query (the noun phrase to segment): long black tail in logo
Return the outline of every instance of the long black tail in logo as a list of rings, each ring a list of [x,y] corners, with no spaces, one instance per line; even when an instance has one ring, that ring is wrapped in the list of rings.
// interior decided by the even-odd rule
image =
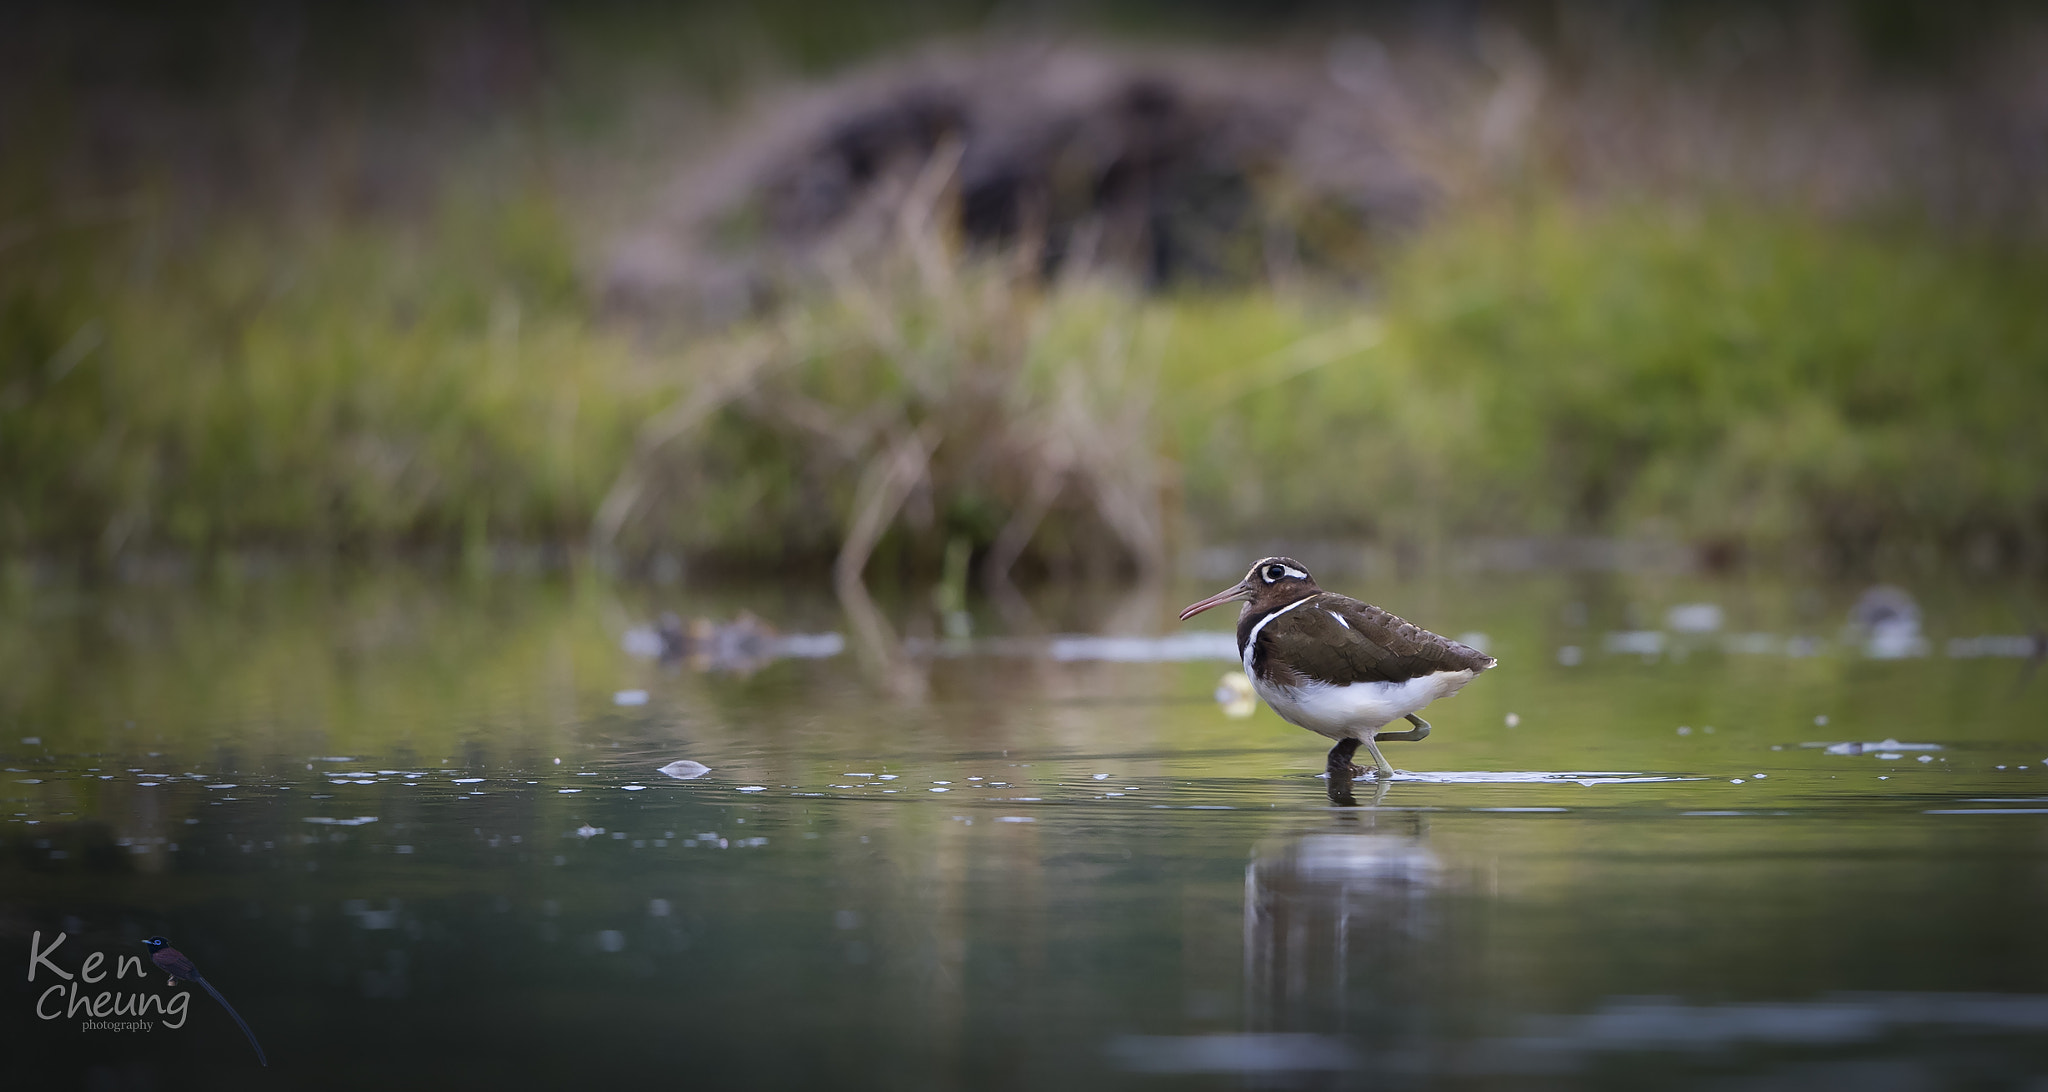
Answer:
[[[175,980],[183,980],[197,983],[227,1011],[247,1037],[261,1064],[267,1068],[267,1057],[250,1028],[229,1003],[198,971],[190,959],[169,944],[165,937],[150,937],[145,943],[152,951],[151,961]]]

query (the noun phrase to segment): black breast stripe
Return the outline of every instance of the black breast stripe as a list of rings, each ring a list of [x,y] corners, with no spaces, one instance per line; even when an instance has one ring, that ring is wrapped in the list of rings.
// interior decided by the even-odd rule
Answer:
[[[1251,634],[1263,620],[1301,600],[1297,599],[1289,603],[1283,603],[1266,610],[1254,610],[1249,603],[1240,615],[1237,626],[1236,643],[1240,660],[1243,660],[1247,642]],[[1258,661],[1258,654],[1254,655],[1254,666]]]

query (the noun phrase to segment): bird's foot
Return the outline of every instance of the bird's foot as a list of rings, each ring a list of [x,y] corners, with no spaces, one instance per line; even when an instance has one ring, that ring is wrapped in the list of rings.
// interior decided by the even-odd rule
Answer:
[[[1366,778],[1369,772],[1378,772],[1372,768],[1347,763],[1342,765],[1333,764],[1328,767],[1328,777],[1333,784],[1350,782]]]

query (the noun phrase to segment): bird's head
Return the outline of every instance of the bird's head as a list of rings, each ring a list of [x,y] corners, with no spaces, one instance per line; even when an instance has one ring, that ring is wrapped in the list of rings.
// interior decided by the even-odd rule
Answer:
[[[1185,608],[1178,617],[1183,621],[1199,613],[1228,602],[1245,602],[1252,609],[1276,607],[1320,592],[1313,579],[1301,563],[1285,556],[1275,556],[1262,559],[1252,565],[1244,579],[1235,585]]]
[[[146,939],[143,943],[151,950],[152,954],[163,949],[169,945],[169,941],[165,938],[161,936],[153,936]]]

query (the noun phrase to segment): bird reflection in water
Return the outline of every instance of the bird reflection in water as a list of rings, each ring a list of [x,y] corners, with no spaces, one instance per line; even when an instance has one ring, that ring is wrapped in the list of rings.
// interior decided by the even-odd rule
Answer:
[[[1243,933],[1246,1030],[1253,1034],[1310,1036],[1346,1045],[1377,1073],[1388,1074],[1426,1067],[1431,1005],[1427,990],[1441,929],[1437,896],[1446,872],[1441,862],[1426,846],[1418,816],[1344,817],[1363,829],[1306,834],[1257,848],[1246,870]]]
[[[1244,1026],[1240,1031],[1182,1035],[1129,1035],[1112,1040],[1108,1053],[1124,1070],[1158,1074],[1230,1074],[1254,1088],[1358,1087],[1360,1076],[1398,1083],[1428,1075],[1437,987],[1445,978],[1445,942],[1436,897],[1446,870],[1426,846],[1415,814],[1390,815],[1344,814],[1330,829],[1257,845],[1245,873],[1243,923]]]

